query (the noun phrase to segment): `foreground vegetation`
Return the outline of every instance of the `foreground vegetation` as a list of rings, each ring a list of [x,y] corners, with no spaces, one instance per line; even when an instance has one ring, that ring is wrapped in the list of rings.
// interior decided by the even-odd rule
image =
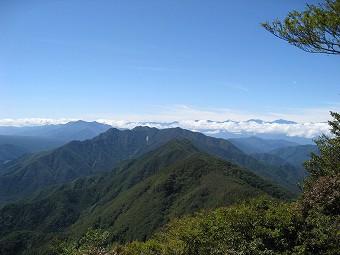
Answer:
[[[159,254],[197,255],[210,254],[330,254],[338,254],[339,247],[338,242],[339,217],[335,215],[328,215],[316,210],[310,210],[305,214],[301,203],[288,204],[276,201],[266,197],[262,197],[209,212],[205,211],[198,213],[193,217],[186,217],[171,221],[164,230],[154,235],[154,237],[145,242],[134,242],[124,245],[115,244],[105,247],[105,243],[108,233],[90,229],[80,242],[62,242],[55,250],[56,254],[123,254],[127,255],[144,254],[154,255]]]
[[[152,238],[145,242],[134,242],[124,245],[117,244],[105,245],[109,233],[98,230],[90,229],[85,236],[78,241],[71,241],[57,242],[53,249],[56,254],[115,254],[133,255],[138,254],[151,255],[161,254],[165,255],[224,254],[296,254],[322,254],[327,255],[338,254],[339,249],[340,207],[340,114],[332,113],[334,120],[329,122],[331,127],[332,137],[322,136],[317,142],[321,155],[312,154],[312,159],[304,164],[311,177],[305,183],[302,197],[294,203],[284,203],[267,197],[263,197],[240,202],[231,206],[211,211],[203,211],[195,214],[194,216],[173,220],[161,231],[155,234]]]

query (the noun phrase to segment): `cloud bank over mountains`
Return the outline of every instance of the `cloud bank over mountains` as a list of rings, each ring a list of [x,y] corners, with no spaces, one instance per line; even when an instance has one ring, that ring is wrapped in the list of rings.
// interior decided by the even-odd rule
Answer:
[[[0,119],[0,126],[11,126],[20,127],[37,126],[48,125],[65,124],[71,121],[76,121],[79,119],[61,118],[54,119],[52,118],[22,118],[18,119]]]
[[[208,120],[185,120],[166,123],[158,122],[132,122],[120,121],[99,120],[97,121],[108,124],[118,128],[126,128],[130,129],[136,126],[146,126],[155,127],[160,129],[165,128],[181,127],[182,128],[205,133],[206,134],[214,135],[227,132],[237,134],[244,134],[244,133],[253,135],[260,134],[282,134],[293,137],[294,136],[309,138],[314,138],[324,133],[329,135],[329,127],[327,123],[319,122],[321,123],[283,123],[271,122],[239,121],[241,122],[229,120],[221,122]]]
[[[295,137],[314,138],[319,136],[324,133],[329,135],[329,125],[325,122],[315,122],[297,123],[292,121],[280,120],[269,122],[256,119],[253,119],[245,121],[237,121],[229,120],[223,121],[201,120],[182,120],[171,122],[152,122],[130,121],[121,120],[99,119],[96,122],[108,124],[116,128],[123,129],[131,129],[137,126],[146,126],[158,128],[158,129],[178,127],[195,131],[202,132],[208,135],[215,135],[231,134],[238,135],[245,134],[249,135],[268,134],[281,134],[290,137]],[[26,126],[36,126],[58,124],[64,124],[71,121],[75,121],[79,119],[71,119],[61,118],[57,119],[39,118],[25,118],[21,119],[0,119],[0,126],[15,126],[19,127]]]

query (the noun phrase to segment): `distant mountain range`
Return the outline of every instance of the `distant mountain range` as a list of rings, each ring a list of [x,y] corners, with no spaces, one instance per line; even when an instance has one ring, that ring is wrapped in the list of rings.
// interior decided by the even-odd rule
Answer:
[[[236,147],[224,140],[205,136],[197,132],[193,132],[179,128],[161,129],[142,127],[121,131],[113,128],[92,140],[81,142],[74,141],[57,149],[70,140],[82,140],[95,136],[108,129],[109,125],[92,122],[77,121],[65,124],[23,128],[3,128],[2,131],[7,130],[7,134],[17,134],[15,135],[0,136],[0,166],[6,162],[0,169],[0,204],[12,201],[20,196],[53,184],[68,182],[80,176],[104,170],[126,159],[138,156],[170,140],[180,136],[188,138],[204,151],[221,158],[232,161],[249,168],[266,178],[272,179],[283,185],[294,189],[296,183],[305,177],[305,172],[301,166],[302,162],[308,159],[308,154],[315,150],[316,146],[305,146],[302,150],[297,148],[297,143],[281,140],[266,140],[258,137],[236,138],[228,140]],[[293,179],[278,177],[282,165],[273,164],[272,160],[267,161],[268,157],[260,156],[257,154],[270,153],[275,156],[289,155],[286,160],[295,159],[292,165],[298,168]],[[30,155],[30,152],[47,151],[43,152]],[[35,176],[35,180],[26,177],[30,175]],[[283,149],[276,154],[275,149]],[[58,148],[52,151],[48,151],[50,148]],[[35,173],[37,168],[39,172]],[[17,135],[22,134],[26,136]]]
[[[111,128],[110,125],[94,122],[77,121],[64,124],[27,127],[0,127],[0,165],[26,153],[45,151],[62,146],[68,142],[74,140],[82,140],[90,139]],[[246,153],[262,153],[276,148],[308,143],[311,140],[301,137],[288,137],[284,135],[257,134],[257,137],[246,134],[236,134],[226,131],[217,133],[206,130],[202,130],[203,133],[213,137],[227,139],[231,137],[230,141],[240,148]],[[156,122],[152,122],[148,125],[160,126],[164,127],[169,126],[175,126],[179,124],[178,122],[164,123]],[[292,124],[294,122],[282,120],[277,120],[273,122],[265,122],[261,120],[255,120],[253,119],[246,122],[263,123],[288,123]],[[252,150],[246,148],[251,143]],[[209,123],[216,123],[208,120]],[[5,151],[3,148],[10,148]],[[256,142],[259,146],[254,146]]]
[[[58,139],[67,141],[76,140],[84,140],[92,138],[105,131],[113,126],[96,122],[88,122],[78,120],[80,121],[69,122],[65,124],[50,125],[34,126],[27,127],[4,126],[0,126],[0,135],[28,136],[41,137]]]
[[[241,138],[228,140],[207,136],[201,133],[179,128],[160,129],[141,126],[125,130],[111,128],[90,139],[82,140],[73,140],[54,149],[32,153],[20,146],[23,142],[36,148],[45,141],[67,141],[62,138],[81,137],[81,127],[97,132],[109,127],[96,123],[75,122],[64,126],[42,128],[46,137],[34,136],[4,136],[6,143],[0,146],[0,152],[12,160],[0,165],[0,254],[51,254],[49,248],[52,239],[64,236],[76,237],[84,233],[89,226],[110,231],[110,241],[121,241],[144,240],[149,237],[171,219],[203,209],[212,209],[230,204],[241,199],[265,195],[285,200],[294,198],[299,192],[298,185],[308,174],[301,166],[311,151],[318,153],[315,145],[301,145],[283,140],[267,140],[256,137]],[[11,139],[18,143],[10,145]],[[39,139],[32,143],[28,139]]]
[[[281,124],[298,124],[297,122],[285,120],[284,119],[280,119],[270,122],[265,121],[258,119],[250,119],[245,122],[254,122],[260,124],[267,123],[274,124],[272,123]]]
[[[109,129],[111,126],[95,122],[76,121],[64,124],[36,126],[32,127],[0,127],[0,165],[7,161],[11,160],[26,153],[30,153],[50,150],[61,146],[73,140],[79,140],[81,141],[92,138]],[[5,148],[7,148],[5,152]]]
[[[0,126],[0,135],[32,136],[36,136],[67,140],[83,140],[92,138],[100,133],[105,131],[109,128],[114,127],[120,129],[131,129],[137,126],[144,126],[155,127],[159,129],[180,127],[186,129],[200,132],[210,136],[227,139],[232,138],[237,138],[254,136],[266,139],[282,139],[302,144],[313,144],[313,139],[324,133],[329,134],[328,123],[299,123],[292,121],[280,119],[273,121],[265,121],[258,119],[252,119],[245,121],[239,121],[227,120],[223,121],[203,120],[188,120],[168,122],[145,122],[122,121],[100,120],[97,122],[73,121],[66,124],[48,125],[38,126],[34,124],[35,119],[32,119],[32,126],[27,126],[30,121],[25,119],[25,126],[18,127],[16,126]],[[41,118],[38,122],[41,123]],[[12,123],[15,124],[15,119]]]

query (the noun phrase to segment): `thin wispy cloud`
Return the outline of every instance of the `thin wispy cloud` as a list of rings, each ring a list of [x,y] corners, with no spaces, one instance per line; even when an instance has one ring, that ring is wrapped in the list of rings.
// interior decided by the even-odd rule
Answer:
[[[185,70],[173,68],[162,67],[148,66],[132,66],[129,68],[144,70],[150,71],[163,72],[182,72]]]
[[[235,90],[237,90],[245,92],[249,92],[249,89],[243,86],[233,85],[226,85],[223,87]]]
[[[61,46],[78,47],[82,45],[82,44],[64,40],[43,38],[31,38],[33,39],[29,39],[34,42],[48,44],[52,45]]]
[[[333,107],[321,108],[289,108],[283,109],[279,112],[275,112],[271,111],[267,112],[268,116],[271,116],[272,118],[279,119],[284,119],[293,120],[301,123],[308,122],[327,122],[330,118],[330,111],[340,112],[340,106],[334,106],[333,104]]]
[[[54,46],[58,47],[61,46],[68,47],[76,49],[85,49],[99,51],[118,53],[120,53],[128,55],[134,55],[139,52],[134,46],[128,47],[120,47],[109,45],[107,45],[103,43],[92,43],[81,41],[71,41],[55,39],[39,38],[30,39],[35,42]]]

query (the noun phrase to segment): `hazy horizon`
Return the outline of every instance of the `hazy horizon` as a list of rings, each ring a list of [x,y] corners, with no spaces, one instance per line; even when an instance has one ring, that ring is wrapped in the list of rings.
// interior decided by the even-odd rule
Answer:
[[[327,122],[318,122],[314,123],[310,122],[304,123],[300,123],[283,120],[276,120],[272,122],[261,121],[256,119],[252,120],[242,121],[227,120],[223,121],[203,120],[182,120],[170,122],[152,122],[145,121],[143,122],[129,121],[102,119],[92,120],[94,121],[103,124],[109,125],[115,128],[124,129],[132,129],[138,126],[143,126],[154,127],[160,129],[181,127],[189,130],[223,138],[250,136],[274,135],[276,139],[285,139],[289,137],[315,138],[323,134],[330,134],[330,129]],[[37,118],[33,119],[27,118],[25,119],[16,119],[18,120],[8,119],[0,120],[0,136],[1,134],[1,128],[12,127],[33,127],[51,125],[65,124],[84,120],[72,119],[45,119]]]

